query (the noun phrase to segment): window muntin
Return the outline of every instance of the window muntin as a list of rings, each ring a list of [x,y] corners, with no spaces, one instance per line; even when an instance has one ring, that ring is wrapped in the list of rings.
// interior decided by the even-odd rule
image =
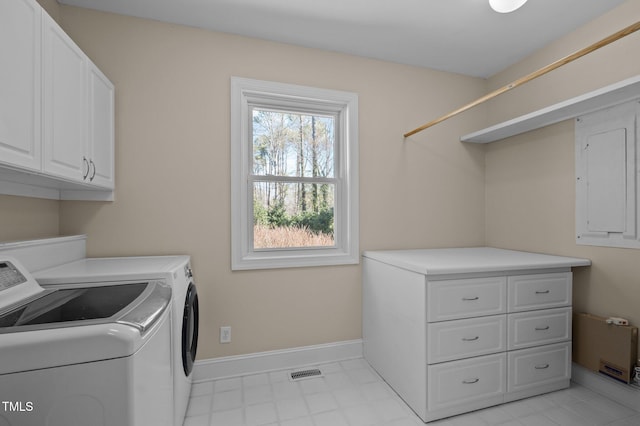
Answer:
[[[232,269],[249,269],[358,263],[357,128],[357,94],[238,78],[233,77],[231,86],[232,122]],[[280,241],[269,233],[299,231],[305,238]]]

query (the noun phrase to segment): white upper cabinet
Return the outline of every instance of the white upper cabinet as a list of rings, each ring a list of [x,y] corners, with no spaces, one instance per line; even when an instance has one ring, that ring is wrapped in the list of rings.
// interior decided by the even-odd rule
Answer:
[[[92,184],[110,188],[114,188],[114,86],[92,62],[88,60],[88,112],[89,116],[88,127],[88,155],[90,168],[88,178]]]
[[[5,0],[0,3],[0,52],[4,61],[0,71],[0,194],[63,199],[113,200],[114,183],[114,86],[60,27],[34,0]]]
[[[43,111],[44,171],[50,174],[74,180],[85,181],[89,173],[89,160],[85,154],[85,146],[87,138],[86,113],[86,56],[60,27],[45,13],[43,19]]]
[[[42,8],[33,0],[2,1],[0,8],[0,53],[3,60],[0,69],[0,164],[13,165],[32,170],[40,170],[41,166],[40,102],[41,96],[41,58],[40,53]]]

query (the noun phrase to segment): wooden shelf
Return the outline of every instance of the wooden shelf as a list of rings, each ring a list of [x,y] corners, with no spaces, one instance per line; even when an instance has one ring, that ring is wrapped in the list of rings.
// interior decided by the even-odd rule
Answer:
[[[621,103],[640,98],[640,75],[633,77],[596,90],[564,101],[539,110],[492,126],[476,132],[471,133],[461,137],[461,142],[480,143],[489,143],[540,128]]]

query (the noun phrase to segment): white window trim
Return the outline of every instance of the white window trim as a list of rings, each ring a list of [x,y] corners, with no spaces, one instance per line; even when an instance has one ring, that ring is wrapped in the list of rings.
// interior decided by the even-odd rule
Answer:
[[[262,269],[353,264],[359,263],[358,140],[358,96],[354,93],[235,77],[231,77],[231,230],[232,270]],[[256,104],[296,108],[309,108],[337,113],[340,120],[338,127],[339,139],[336,176],[342,184],[336,184],[336,204],[334,213],[336,222],[336,245],[332,247],[320,247],[253,251],[251,243],[253,224],[249,186],[250,166],[249,162],[251,145],[249,140],[250,130],[249,112],[250,104]]]

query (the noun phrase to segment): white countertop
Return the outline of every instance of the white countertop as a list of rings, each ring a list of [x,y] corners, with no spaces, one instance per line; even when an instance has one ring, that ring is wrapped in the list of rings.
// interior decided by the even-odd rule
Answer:
[[[498,272],[500,271],[566,268],[591,265],[591,261],[587,259],[526,252],[485,247],[470,248],[421,249],[409,250],[365,251],[363,257],[375,260],[415,272],[430,275],[439,275],[469,273]]]

